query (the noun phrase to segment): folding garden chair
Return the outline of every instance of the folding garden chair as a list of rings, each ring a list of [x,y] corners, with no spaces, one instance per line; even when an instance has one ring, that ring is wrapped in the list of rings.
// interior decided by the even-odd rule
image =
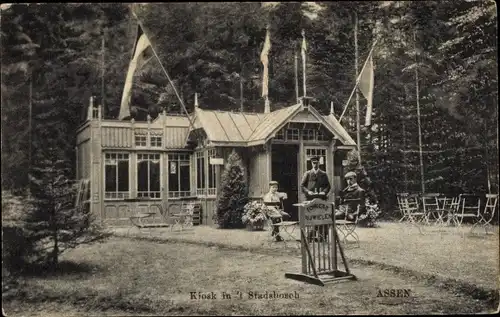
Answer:
[[[341,204],[338,209],[345,207],[343,219],[335,219],[336,227],[343,237],[342,240],[346,245],[349,237],[353,238],[358,247],[360,247],[359,237],[356,231],[360,215],[360,200],[350,200],[348,204],[356,204],[356,210],[354,219],[349,218],[349,215],[347,211],[347,205],[342,206]]]
[[[407,220],[411,224],[417,227],[422,235],[421,229],[419,224],[424,223],[426,220],[424,212],[420,210],[418,200],[418,195],[411,195],[407,193],[399,194],[398,201],[400,204],[400,210],[403,216],[399,221]]]
[[[461,205],[461,196],[459,196],[451,198],[451,202],[448,202],[450,203],[443,208],[447,208],[447,220],[446,224],[450,226],[453,221],[453,224],[458,225],[457,222],[457,215],[460,211]]]
[[[436,193],[428,193],[421,196],[424,215],[426,224],[430,224],[430,220],[435,220],[437,224],[442,224],[442,214],[443,212],[439,204],[438,198],[440,195]]]
[[[479,219],[480,209],[480,197],[476,195],[466,194],[461,194],[460,197],[461,204],[460,209],[455,215],[455,222],[458,228],[460,227],[466,218],[473,219]]]
[[[475,227],[480,226],[484,227],[486,234],[488,234],[488,227],[492,227],[491,223],[495,215],[496,207],[498,200],[498,195],[496,194],[486,194],[486,203],[484,209],[479,212],[477,221],[473,226],[471,229],[471,233]]]

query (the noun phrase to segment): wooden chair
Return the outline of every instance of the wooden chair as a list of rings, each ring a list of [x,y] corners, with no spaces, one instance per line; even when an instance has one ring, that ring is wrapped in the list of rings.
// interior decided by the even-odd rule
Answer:
[[[430,224],[432,219],[438,224],[442,223],[442,215],[443,211],[440,207],[439,203],[438,198],[441,194],[433,193],[426,193],[421,196],[423,210],[426,224]]]
[[[411,195],[407,193],[399,193],[398,196],[398,203],[400,210],[401,214],[403,215],[399,222],[406,220],[411,224],[418,228],[419,232],[422,233],[420,226],[418,226],[426,221],[425,213],[419,208],[419,201],[417,195]]]
[[[486,234],[488,234],[488,227],[492,227],[491,223],[494,218],[497,204],[498,202],[498,194],[486,194],[486,202],[483,210],[478,213],[478,217],[476,222],[471,229],[471,233],[477,226],[482,226],[485,230]]]
[[[199,222],[200,217],[201,209],[200,205],[194,202],[183,202],[179,203],[174,203],[169,206],[169,221],[174,223],[171,226],[171,232],[177,227],[182,231],[186,229],[190,229],[193,227],[195,218]],[[171,211],[171,207],[177,207],[179,211],[175,212]]]
[[[455,222],[458,228],[460,227],[466,218],[473,219],[479,219],[480,211],[480,206],[481,204],[479,195],[465,194],[461,194],[460,197],[461,204],[460,209],[455,215]]]
[[[452,198],[450,203],[443,208],[447,208],[447,225],[451,225],[452,221],[454,225],[458,225],[457,222],[457,214],[459,213],[461,205],[461,196],[457,196]]]
[[[335,224],[336,222],[336,227],[343,237],[342,240],[346,245],[349,237],[353,238],[358,247],[360,247],[359,237],[356,231],[357,228],[361,210],[361,204],[362,202],[358,199],[354,199],[350,200],[343,201],[345,202],[339,206],[340,208],[343,204],[345,207],[344,215],[342,219],[337,219],[336,217]],[[348,205],[352,206],[356,204],[356,212],[349,214],[348,211]],[[351,215],[354,215],[354,219],[348,217]]]

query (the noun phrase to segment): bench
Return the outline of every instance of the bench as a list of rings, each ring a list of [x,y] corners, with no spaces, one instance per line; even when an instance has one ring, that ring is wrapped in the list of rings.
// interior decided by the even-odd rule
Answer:
[[[158,228],[167,227],[171,226],[167,223],[165,212],[161,204],[154,204],[150,205],[159,209],[160,219],[162,219],[158,222],[143,222],[147,219],[155,218],[153,217],[159,213],[155,212],[137,212],[137,204],[140,202],[151,201],[147,198],[135,198],[133,199],[125,199],[125,201],[131,203],[135,203],[136,206],[132,205],[135,213],[131,216],[129,218],[131,222],[132,226],[129,231],[134,228],[138,228],[139,230],[143,229]]]

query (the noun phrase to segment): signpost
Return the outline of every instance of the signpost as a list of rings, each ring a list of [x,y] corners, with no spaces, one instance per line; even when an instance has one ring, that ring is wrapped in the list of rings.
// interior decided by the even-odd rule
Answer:
[[[334,204],[318,198],[312,200],[294,205],[299,207],[299,221],[301,236],[302,273],[286,273],[284,277],[323,286],[327,283],[339,280],[350,279],[355,280],[356,278],[349,270],[342,246],[339,240],[335,225],[334,208]],[[345,271],[338,270],[338,264],[337,250],[339,251]]]

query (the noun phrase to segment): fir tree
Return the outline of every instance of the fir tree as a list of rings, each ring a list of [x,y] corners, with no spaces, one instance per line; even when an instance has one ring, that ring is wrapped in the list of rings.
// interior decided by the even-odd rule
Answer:
[[[244,178],[245,171],[242,162],[241,158],[234,150],[229,157],[223,173],[221,177],[221,183],[217,198],[215,219],[220,228],[238,228],[243,227],[242,218],[244,211],[244,207],[248,201],[248,190],[246,182]]]
[[[23,226],[26,230],[28,238],[35,246],[33,254],[35,263],[46,265],[53,269],[57,267],[60,254],[66,250],[84,244],[95,242],[106,238],[109,234],[103,231],[96,222],[87,205],[75,206],[76,185],[65,175],[69,174],[67,161],[55,158],[54,149],[46,151],[52,153],[51,157],[43,160],[39,167],[33,168],[30,174],[30,184],[33,207],[26,214],[23,220]]]

